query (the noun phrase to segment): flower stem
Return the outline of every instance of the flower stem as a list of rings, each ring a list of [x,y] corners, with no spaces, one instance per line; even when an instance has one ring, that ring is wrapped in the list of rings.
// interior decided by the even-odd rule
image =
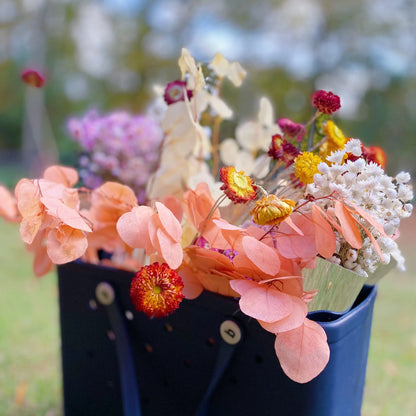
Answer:
[[[208,222],[214,213],[215,211],[220,205],[227,197],[224,193],[216,201],[212,207],[206,218],[205,218],[201,229],[196,235],[193,240],[192,239],[194,245],[199,239],[202,235]]]
[[[213,163],[211,172],[215,179],[218,172],[219,164],[219,155],[218,151],[219,145],[219,136],[220,126],[222,121],[221,117],[217,115],[214,119],[212,137],[212,159]],[[221,87],[222,83],[222,77],[219,77],[217,83],[215,92],[217,96],[220,96]]]

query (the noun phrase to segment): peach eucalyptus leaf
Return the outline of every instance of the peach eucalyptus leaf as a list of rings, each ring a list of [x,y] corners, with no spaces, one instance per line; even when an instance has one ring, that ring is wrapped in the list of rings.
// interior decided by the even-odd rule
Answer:
[[[54,182],[62,184],[67,187],[71,187],[75,185],[78,181],[79,177],[77,172],[74,168],[62,166],[55,165],[49,167],[44,171],[43,178],[48,180]]]
[[[255,285],[258,287],[254,287],[244,292],[241,296],[239,303],[241,311],[247,315],[259,320],[267,322],[276,322],[288,316],[293,310],[293,306],[292,297],[282,292],[271,286],[263,286]]]
[[[378,254],[382,263],[385,263],[385,261],[382,253],[378,243],[372,233],[358,220],[353,217],[354,219],[357,223],[365,232],[369,238]]]
[[[17,184],[15,188],[15,195],[17,202],[17,206],[19,211],[23,218],[38,216],[43,210],[43,206],[40,201],[40,193],[38,183],[38,181],[33,181],[25,178],[20,180]]]
[[[280,260],[279,256],[274,248],[270,247],[254,238],[250,236],[244,236],[242,239],[242,246],[246,255],[251,262],[258,268],[265,273],[269,275],[273,276],[279,272],[280,268]]]
[[[237,280],[232,280],[229,282],[232,289],[234,290],[241,295],[245,294],[248,290],[258,287],[257,283],[246,279],[235,279]]]
[[[245,230],[240,227],[236,226],[230,223],[223,219],[213,219],[213,221],[220,229],[227,230],[238,231],[240,232]]]
[[[325,331],[320,325],[313,321],[305,319],[302,325],[289,331],[281,332],[276,335],[275,346],[276,354],[283,370],[288,377],[294,381],[300,383],[304,383],[308,382],[320,374],[326,366],[329,360],[330,352]]]
[[[43,276],[52,270],[53,264],[49,257],[47,253],[47,249],[45,245],[40,245],[35,251],[34,255],[33,264],[33,269],[35,276],[39,277]]]
[[[343,203],[337,200],[335,202],[335,214],[339,221],[342,229],[342,234],[345,239],[353,248],[358,249],[362,248],[362,240],[360,232],[355,222],[353,217],[350,213],[345,207]]]
[[[17,206],[15,198],[7,188],[1,185],[0,186],[0,199],[1,203],[0,210],[0,216],[4,218],[8,221],[18,221],[18,215]]]
[[[306,303],[301,299],[296,297],[292,297],[293,307],[293,311],[286,317],[278,321],[271,323],[263,321],[259,321],[260,325],[266,330],[270,332],[275,334],[281,332],[288,331],[298,327],[302,325],[306,317],[308,310]]]
[[[35,217],[23,218],[20,224],[20,234],[23,242],[27,244],[32,244],[40,229],[42,224],[42,217],[37,217],[33,216]]]
[[[173,213],[179,222],[181,222],[183,215],[183,211],[181,203],[175,196],[171,195],[166,195],[163,200],[163,204]]]
[[[65,224],[73,228],[89,232],[93,231],[91,227],[78,211],[65,205],[63,202],[58,199],[54,198],[41,198],[41,201],[47,209],[47,213],[52,216],[60,220]]]
[[[175,216],[166,206],[159,202],[156,202],[155,204],[158,214],[161,223],[165,231],[173,240],[177,242],[181,240],[182,231],[181,224]]]
[[[46,244],[48,256],[54,264],[64,264],[75,260],[81,257],[85,252],[88,246],[88,242],[86,237],[82,231],[64,225],[62,226],[51,230],[47,235],[47,240]]]
[[[131,247],[136,248],[143,248],[148,249],[150,243],[148,225],[154,213],[152,208],[145,206],[139,206],[133,208],[131,211],[124,214],[118,219],[116,227],[119,235],[124,242]]]
[[[348,211],[353,212],[355,211],[358,214],[362,217],[369,223],[383,236],[387,236],[385,232],[384,227],[375,219],[367,212],[365,210],[349,201],[346,201],[346,205],[345,206]],[[352,209],[347,206],[350,205],[355,210],[350,210]]]
[[[332,256],[336,249],[336,237],[334,233],[330,224],[324,219],[315,205],[312,205],[312,219],[314,223],[316,228],[315,237],[315,241],[318,253],[325,258],[328,258]]]
[[[289,215],[284,221],[285,223],[297,233],[302,236],[304,235],[303,231],[298,227],[296,225],[293,221],[291,217]]]
[[[180,276],[184,285],[183,292],[186,299],[194,299],[198,297],[203,291],[203,286],[199,280],[195,275],[195,271],[190,267],[183,264],[178,271],[179,276]]]
[[[307,214],[292,216],[292,221],[298,228],[302,230],[302,234],[300,234],[293,229],[286,221],[282,222],[279,228],[279,232],[276,237],[276,247],[280,255],[288,259],[298,258],[297,257],[306,259],[315,257],[317,253],[315,242],[315,227],[311,219]]]
[[[334,228],[341,234],[342,234],[342,230],[340,226],[334,218],[332,217],[326,212],[318,205],[314,205],[316,211],[320,212],[321,215],[327,220],[330,225]]]
[[[183,251],[181,246],[179,242],[174,242],[170,236],[165,233],[162,229],[158,229],[156,233],[160,249],[160,254],[171,269],[177,269],[181,264],[183,260]]]

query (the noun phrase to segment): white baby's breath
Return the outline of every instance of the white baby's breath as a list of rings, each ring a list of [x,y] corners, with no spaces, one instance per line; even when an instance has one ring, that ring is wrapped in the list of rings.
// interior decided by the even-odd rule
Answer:
[[[343,239],[339,233],[335,233],[340,243],[336,254],[330,260],[356,272],[361,275],[366,276],[376,270],[380,262],[388,263],[392,256],[397,262],[399,268],[404,269],[404,259],[396,243],[393,239],[400,224],[400,219],[409,217],[413,207],[409,202],[413,197],[412,187],[407,184],[410,180],[410,174],[401,171],[395,178],[388,176],[378,164],[360,158],[354,161],[346,159],[350,153],[356,156],[361,156],[361,142],[355,138],[346,143],[343,149],[333,152],[327,159],[330,164],[322,163],[318,165],[320,174],[315,174],[313,183],[308,185],[306,192],[316,198],[320,198],[330,195],[335,192],[341,197],[351,201],[363,208],[378,222],[383,226],[387,237],[383,236],[373,227],[365,222],[364,226],[370,230],[380,248],[383,258],[381,259],[369,237],[364,234],[362,248],[358,250],[350,249],[342,253]],[[324,198],[328,213],[331,213],[331,202]]]

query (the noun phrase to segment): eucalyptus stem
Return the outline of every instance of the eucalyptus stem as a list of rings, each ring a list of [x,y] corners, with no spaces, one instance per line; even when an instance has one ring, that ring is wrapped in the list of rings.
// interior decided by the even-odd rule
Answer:
[[[227,197],[224,193],[223,195],[218,198],[212,207],[210,211],[204,221],[201,229],[196,235],[193,240],[193,244],[195,244],[202,235],[208,222],[214,213],[215,211],[220,205]]]

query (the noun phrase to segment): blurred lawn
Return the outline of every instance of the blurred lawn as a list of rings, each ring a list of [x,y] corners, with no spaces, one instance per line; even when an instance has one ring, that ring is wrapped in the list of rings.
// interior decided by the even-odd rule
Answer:
[[[17,224],[9,224],[0,219],[0,290],[0,416],[56,416],[61,415],[61,390],[57,285],[55,275],[51,274],[41,279],[34,277],[31,267],[31,256],[27,253],[19,236],[19,228]]]
[[[59,334],[57,284],[55,273],[40,279],[36,279],[31,272],[31,258],[26,252],[19,238],[18,226],[0,221],[0,230],[2,237],[0,241],[0,288],[0,415],[9,416],[62,416],[59,344]],[[362,416],[416,416],[416,397],[414,393],[416,372],[416,276],[416,257],[413,253],[416,243],[413,239],[416,221],[407,222],[402,235],[403,249],[409,260],[409,272],[404,274],[392,273],[380,283],[375,309],[367,372],[367,379]]]

